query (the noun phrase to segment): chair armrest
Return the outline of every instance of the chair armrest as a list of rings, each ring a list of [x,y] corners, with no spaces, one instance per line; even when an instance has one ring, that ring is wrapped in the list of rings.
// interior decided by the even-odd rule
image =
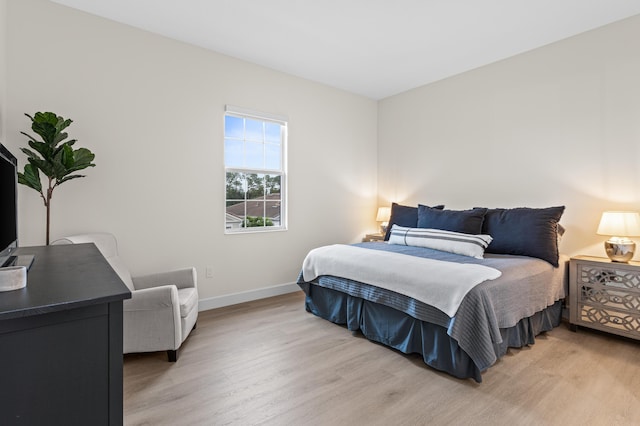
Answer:
[[[132,297],[123,302],[123,309],[125,312],[138,311],[150,311],[167,308],[172,309],[179,306],[178,292],[176,287],[171,285],[157,287],[131,291]]]
[[[197,287],[197,277],[195,268],[194,267],[145,275],[136,277],[132,277],[133,284],[136,290],[168,285],[175,285],[178,289],[185,288]]]
[[[132,298],[123,301],[123,353],[140,352],[148,352],[162,350],[176,350],[182,342],[182,337],[178,291],[175,285],[157,287],[132,291]]]

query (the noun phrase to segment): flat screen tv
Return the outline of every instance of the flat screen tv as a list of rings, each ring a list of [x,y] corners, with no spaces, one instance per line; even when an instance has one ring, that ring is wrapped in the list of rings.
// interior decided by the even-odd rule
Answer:
[[[15,260],[14,253],[18,246],[17,207],[17,159],[0,143],[0,267],[11,265]]]

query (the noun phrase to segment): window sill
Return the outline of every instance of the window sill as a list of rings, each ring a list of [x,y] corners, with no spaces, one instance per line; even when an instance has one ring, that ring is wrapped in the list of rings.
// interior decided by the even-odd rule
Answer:
[[[264,228],[260,227],[260,228],[256,227],[255,229],[251,228],[239,230],[229,230],[225,229],[225,235],[241,235],[246,234],[265,233],[269,233],[287,231],[287,227],[272,227]]]

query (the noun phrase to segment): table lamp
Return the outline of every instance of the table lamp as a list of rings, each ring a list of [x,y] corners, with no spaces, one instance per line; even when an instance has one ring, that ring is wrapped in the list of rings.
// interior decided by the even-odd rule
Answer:
[[[390,221],[390,216],[391,208],[389,207],[379,207],[377,213],[376,221],[381,222],[380,229],[381,234],[385,234],[387,230],[389,219]]]
[[[633,258],[636,246],[635,242],[628,238],[632,236],[640,236],[640,213],[636,212],[622,211],[605,211],[602,215],[597,232],[598,235],[607,235],[611,238],[603,243],[608,257],[613,261],[626,263]]]

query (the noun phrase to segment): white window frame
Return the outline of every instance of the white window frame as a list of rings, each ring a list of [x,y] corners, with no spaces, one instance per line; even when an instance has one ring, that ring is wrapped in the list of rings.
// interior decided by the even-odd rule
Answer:
[[[237,117],[275,123],[281,126],[280,170],[242,167],[228,167],[226,163],[226,152],[223,153],[224,169],[224,219],[223,224],[225,234],[238,234],[270,232],[286,231],[288,227],[287,222],[288,211],[287,207],[288,203],[287,196],[287,153],[288,131],[288,118],[284,116],[261,112],[235,106],[226,105],[223,117],[223,150],[224,150],[226,135],[226,118],[228,115]],[[236,172],[252,174],[280,175],[280,224],[276,226],[248,227],[230,228],[227,225],[227,183],[226,178],[228,172]]]

